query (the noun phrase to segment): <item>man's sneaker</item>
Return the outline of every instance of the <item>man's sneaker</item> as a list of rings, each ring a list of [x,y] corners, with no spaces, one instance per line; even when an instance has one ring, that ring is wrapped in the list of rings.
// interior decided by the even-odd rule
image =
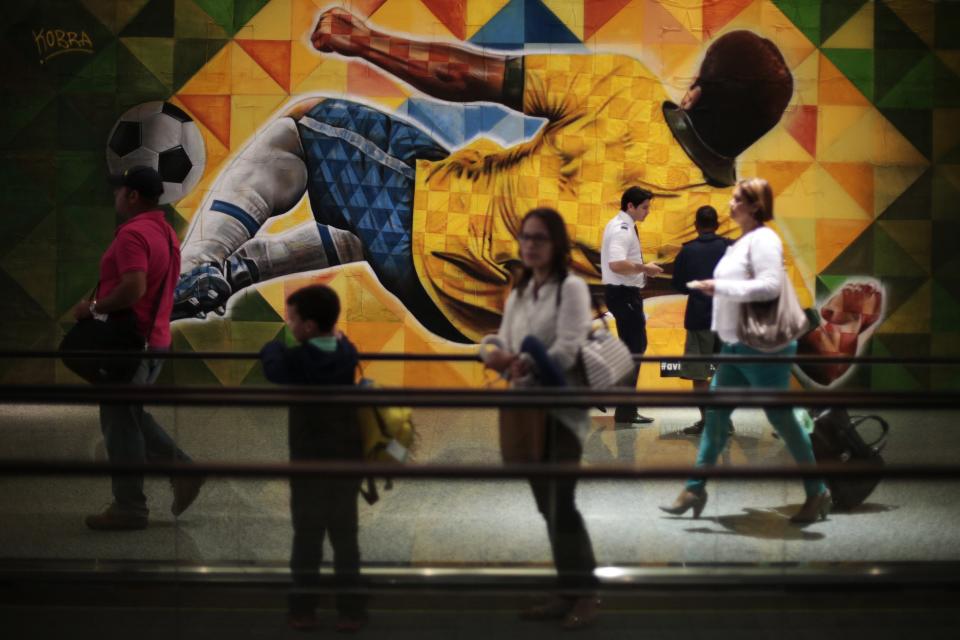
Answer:
[[[182,274],[174,291],[174,302],[171,317],[171,321],[187,318],[203,318],[210,312],[215,312],[221,315],[225,312],[225,306],[232,290],[220,267],[214,264],[204,264],[196,267],[187,272]]]
[[[171,513],[175,516],[181,515],[196,499],[205,480],[205,477],[200,475],[185,475],[173,477],[170,481],[174,496],[173,502],[171,506]]]
[[[86,516],[85,521],[86,526],[93,530],[107,531],[118,530],[142,530],[148,526],[148,516],[143,513],[125,511],[119,508],[116,503],[111,503],[102,513]]]

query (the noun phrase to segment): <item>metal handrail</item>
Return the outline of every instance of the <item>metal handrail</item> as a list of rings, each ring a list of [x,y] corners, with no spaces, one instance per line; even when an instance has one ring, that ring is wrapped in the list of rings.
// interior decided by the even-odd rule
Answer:
[[[168,385],[0,384],[0,403],[40,403],[89,404],[104,402],[138,402],[162,405],[223,406],[274,406],[297,405],[449,407],[493,408],[504,407],[589,407],[634,404],[652,407],[712,406],[717,407],[759,407],[773,406],[846,407],[899,409],[914,408],[945,410],[960,409],[960,398],[955,391],[859,391],[735,389],[721,389],[705,391],[632,391],[626,388],[600,391],[579,387],[514,389],[366,388],[355,386],[190,386]]]
[[[929,480],[960,479],[960,464],[942,464],[922,465],[910,464],[875,466],[853,463],[846,464],[727,466],[698,467],[677,465],[642,467],[624,465],[582,466],[566,463],[508,464],[501,465],[475,464],[397,464],[339,460],[289,463],[249,463],[183,462],[113,463],[100,461],[42,460],[0,460],[0,476],[82,476],[129,475],[188,476],[192,475],[267,478],[328,476],[333,477],[376,477],[463,480],[481,479],[486,480],[541,478],[568,478],[599,480],[685,479],[690,477],[721,478],[746,480],[823,477],[879,477],[906,480]]]
[[[802,355],[687,355],[633,355],[634,361],[639,363],[668,361],[675,362],[735,362],[740,363],[785,362],[823,364],[907,364],[914,363],[933,366],[960,365],[960,357],[940,356],[836,356]],[[61,358],[68,354],[70,358],[120,358],[129,359],[133,354],[129,351],[72,351],[68,353],[55,350],[0,350],[0,359],[40,359]],[[364,361],[426,361],[481,362],[477,354],[372,353],[360,352],[358,358]],[[257,360],[260,356],[259,352],[225,352],[207,351],[189,352],[167,351],[150,351],[148,357],[167,360]]]

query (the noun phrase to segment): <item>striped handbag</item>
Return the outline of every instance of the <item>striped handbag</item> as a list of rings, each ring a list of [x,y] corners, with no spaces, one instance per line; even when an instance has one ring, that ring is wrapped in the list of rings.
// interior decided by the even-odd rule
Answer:
[[[607,321],[594,300],[594,305],[598,312],[603,327],[591,330],[587,340],[581,348],[580,355],[589,388],[604,389],[623,384],[627,377],[635,372],[635,367],[632,355],[626,344],[610,332]]]

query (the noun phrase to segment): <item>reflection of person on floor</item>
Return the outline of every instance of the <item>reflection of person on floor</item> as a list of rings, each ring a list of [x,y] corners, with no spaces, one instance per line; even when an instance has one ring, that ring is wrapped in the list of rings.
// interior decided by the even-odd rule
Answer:
[[[782,279],[788,277],[783,266],[783,245],[777,234],[764,224],[773,219],[773,194],[769,184],[759,177],[737,183],[730,204],[731,218],[741,227],[742,235],[717,264],[711,279],[688,282],[687,287],[715,297],[711,325],[723,342],[722,354],[752,356],[765,354],[739,342],[737,331],[741,303],[770,300],[780,295]],[[712,382],[712,388],[742,387],[788,389],[792,362],[745,364],[722,362]],[[792,409],[785,407],[765,407],[764,412],[796,461],[803,464],[815,464],[810,438]],[[698,467],[714,465],[728,440],[732,408],[715,407],[707,410],[703,434],[696,463]],[[805,478],[803,482],[807,498],[800,511],[790,519],[795,523],[809,523],[826,516],[832,502],[822,478]],[[692,508],[695,517],[699,516],[707,500],[705,478],[691,478],[672,505],[660,509],[679,516]],[[769,355],[789,356],[796,353],[797,346],[794,340],[782,349]]]
[[[685,243],[676,257],[672,282],[674,288],[681,293],[688,295],[684,318],[686,336],[684,356],[711,356],[719,350],[719,338],[711,329],[713,298],[699,291],[688,289],[687,282],[710,279],[713,275],[714,269],[730,245],[730,241],[717,235],[718,221],[717,211],[708,204],[696,210],[695,223],[697,238]],[[681,366],[680,377],[692,381],[694,391],[707,391],[712,374],[709,362],[684,362]],[[682,431],[688,435],[701,435],[704,422],[704,408],[699,406],[700,420]]]
[[[539,385],[543,367],[534,369],[533,360],[553,362],[549,376],[556,380],[558,372],[569,384],[585,384],[577,366],[580,347],[585,343],[591,325],[591,306],[588,286],[582,278],[569,273],[570,244],[563,218],[553,209],[540,208],[531,211],[522,219],[518,234],[523,272],[506,302],[502,325],[494,340],[485,340],[480,351],[486,365],[508,377],[515,386]],[[572,629],[592,623],[597,615],[595,560],[589,535],[575,503],[576,480],[564,478],[553,480],[531,479],[530,484],[539,510],[545,518],[562,594],[524,612],[526,617],[536,619],[562,619],[564,627]],[[569,409],[502,409],[500,415],[500,443],[504,461],[522,463],[556,462],[577,463],[581,458],[584,439],[589,428],[587,409]],[[533,338],[547,352],[529,359],[519,355],[530,347]]]
[[[168,351],[171,343],[169,320],[172,303],[170,296],[178,272],[180,253],[176,235],[157,204],[163,189],[162,180],[155,169],[140,166],[131,168],[110,179],[114,189],[114,202],[119,222],[114,239],[100,261],[100,277],[96,300],[83,300],[74,307],[73,314],[77,321],[101,314],[114,316],[133,315],[138,333],[145,338],[150,351]],[[115,464],[135,464],[147,462],[190,462],[189,458],[141,404],[104,404],[100,405],[100,421],[109,460]],[[143,492],[143,475],[124,474],[112,477],[113,501],[104,512],[86,517],[86,526],[96,530],[142,529],[147,527],[149,510]],[[197,475],[182,475],[170,479],[174,497],[171,510],[177,517],[196,499],[204,479]],[[163,360],[145,356],[130,382],[134,384],[152,384],[159,376]]]
[[[865,281],[846,282],[820,309],[821,324],[812,331],[800,339],[798,353],[803,354],[829,356],[856,356],[864,346],[881,319],[883,294],[881,285],[874,280]],[[826,386],[836,383],[850,368],[850,363],[834,363],[824,364],[802,363],[799,368],[815,383]]]
[[[735,179],[735,158],[777,123],[792,93],[792,77],[776,45],[748,31],[735,31],[721,36],[708,47],[699,75],[679,106],[669,100],[664,86],[640,61],[623,55],[546,54],[500,55],[464,44],[421,42],[373,29],[342,8],[323,12],[311,38],[317,51],[366,61],[432,97],[451,102],[494,102],[547,122],[530,140],[505,148],[488,138],[479,138],[452,152],[417,126],[355,101],[321,98],[306,100],[263,128],[224,169],[200,207],[185,238],[175,318],[189,317],[222,308],[228,297],[248,285],[271,278],[365,260],[384,287],[395,295],[430,332],[455,341],[475,341],[498,328],[512,268],[517,265],[516,236],[522,212],[543,205],[559,210],[573,234],[572,272],[596,282],[599,274],[599,229],[605,212],[615,210],[619,194],[630,185],[640,185],[657,194],[646,240],[652,255],[668,263],[683,241],[692,239],[691,211],[700,204],[724,202]],[[306,192],[315,220],[276,235],[259,232],[270,217],[288,212]],[[724,219],[719,233],[731,233],[733,225]]]
[[[360,554],[358,542],[358,498],[361,481],[357,478],[331,478],[294,476],[290,480],[291,508],[294,534],[290,564],[295,586],[302,589],[319,585],[324,536],[328,534],[334,553],[334,572],[339,587],[357,589],[360,572]],[[334,290],[322,285],[301,288],[288,297],[286,312],[288,329],[300,345],[288,349],[280,342],[267,343],[260,352],[265,376],[274,383],[306,385],[353,385],[357,366],[357,352],[352,343],[335,329],[341,306]],[[289,448],[291,461],[344,460],[362,460],[362,443],[355,410],[347,407],[324,407],[320,414],[314,406],[296,405],[289,408]],[[338,631],[357,631],[367,620],[365,597],[354,593],[337,593]],[[296,593],[290,595],[288,620],[291,627],[300,630],[316,629],[315,608],[318,600],[314,593]]]

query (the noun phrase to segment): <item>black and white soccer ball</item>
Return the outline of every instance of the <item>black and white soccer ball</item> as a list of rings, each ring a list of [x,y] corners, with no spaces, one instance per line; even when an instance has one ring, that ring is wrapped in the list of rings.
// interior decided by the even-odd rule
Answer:
[[[152,101],[135,106],[124,113],[115,124],[108,137],[106,154],[108,167],[111,174],[117,174],[131,167],[143,165],[155,168],[163,180],[164,191],[160,199],[161,204],[175,202],[189,193],[202,177],[205,163],[205,148],[201,132],[191,117],[180,108],[168,102]]]

